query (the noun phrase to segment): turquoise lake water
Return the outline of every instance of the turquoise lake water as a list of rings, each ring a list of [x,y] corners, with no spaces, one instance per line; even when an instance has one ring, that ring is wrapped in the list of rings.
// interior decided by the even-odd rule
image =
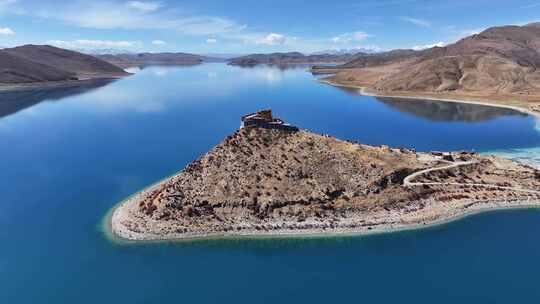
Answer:
[[[513,111],[482,106],[412,100],[380,99],[358,95],[357,91],[336,88],[318,83],[305,69],[281,69],[266,67],[246,69],[216,63],[190,67],[147,67],[131,77],[116,81],[98,81],[81,87],[0,93],[0,207],[0,303],[506,303],[539,303],[540,243],[540,210],[523,210],[485,213],[448,224],[422,230],[367,236],[302,239],[216,240],[191,243],[174,242],[127,245],[110,242],[102,231],[101,219],[118,201],[152,183],[179,170],[238,128],[240,115],[270,106],[278,116],[303,128],[369,144],[409,147],[419,150],[459,150],[494,151],[506,156],[534,163],[539,161],[540,133],[534,118]]]

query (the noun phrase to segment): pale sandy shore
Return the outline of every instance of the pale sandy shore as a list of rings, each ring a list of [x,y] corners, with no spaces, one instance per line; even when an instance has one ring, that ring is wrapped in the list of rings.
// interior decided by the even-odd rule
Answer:
[[[202,231],[198,233],[179,233],[167,229],[163,222],[148,219],[139,216],[137,210],[139,202],[145,192],[159,187],[166,180],[163,180],[138,193],[134,194],[114,207],[106,216],[104,220],[104,228],[111,240],[120,242],[129,241],[168,241],[175,240],[182,241],[224,238],[254,238],[277,237],[323,237],[388,233],[409,230],[422,229],[448,223],[473,215],[485,212],[510,209],[533,209],[540,208],[540,201],[534,199],[528,200],[472,201],[464,201],[441,203],[436,203],[425,200],[426,207],[418,210],[411,209],[400,211],[385,211],[359,215],[353,215],[343,219],[338,223],[313,222],[307,221],[301,224],[293,222],[288,223],[280,221],[273,224],[277,227],[289,226],[295,228],[283,229],[270,229],[264,230],[256,229],[256,224],[246,223],[242,224],[242,230],[225,232]],[[133,221],[144,221],[149,231],[139,231],[132,226]]]
[[[521,106],[511,105],[507,105],[496,102],[491,102],[466,98],[443,98],[435,97],[427,95],[423,96],[422,95],[394,94],[382,94],[371,91],[367,88],[362,86],[358,86],[346,84],[342,84],[325,79],[320,79],[319,82],[337,87],[341,87],[353,89],[358,89],[360,94],[366,96],[396,98],[422,100],[436,101],[451,102],[469,104],[481,105],[501,108],[510,109],[526,114],[533,116],[540,119],[540,113],[531,110],[527,108]]]

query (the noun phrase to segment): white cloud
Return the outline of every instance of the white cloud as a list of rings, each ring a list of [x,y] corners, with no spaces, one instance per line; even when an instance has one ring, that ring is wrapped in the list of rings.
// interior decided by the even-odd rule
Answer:
[[[271,33],[263,37],[255,40],[255,43],[258,44],[274,45],[283,44],[285,43],[287,38],[284,35],[276,33]]]
[[[360,45],[353,48],[356,50],[368,53],[373,53],[382,52],[383,50],[382,48],[376,45]]]
[[[482,32],[487,29],[487,27],[469,28],[459,28],[455,26],[447,26],[442,29],[447,32],[448,38],[444,39],[449,42],[447,43],[452,43],[460,40],[461,39],[468,37],[472,35],[478,34]]]
[[[161,40],[153,40],[152,43],[154,45],[160,46],[162,45],[166,45],[167,43],[165,41]]]
[[[431,27],[431,23],[428,21],[422,19],[407,17],[401,17],[400,19],[407,22],[411,23],[418,26],[425,27]]]
[[[76,43],[83,45],[85,45],[95,47],[133,47],[137,45],[139,43],[132,41],[121,41],[101,40],[76,40]]]
[[[13,30],[8,27],[1,27],[0,25],[0,35],[13,35],[16,33]]]
[[[129,1],[125,3],[130,8],[144,12],[152,12],[157,10],[162,7],[162,4],[158,2],[153,2],[133,1]]]
[[[298,38],[286,35],[285,33],[263,32],[249,28],[248,26],[226,17],[195,14],[181,8],[172,7],[161,5],[166,0],[155,0],[154,2],[142,1],[137,2],[124,0],[104,0],[84,1],[80,0],[69,4],[55,7],[48,5],[39,5],[33,10],[33,14],[41,18],[59,21],[71,25],[84,28],[99,29],[148,30],[171,31],[181,35],[201,37],[205,42],[210,44],[223,41],[228,41],[231,48],[245,47],[239,43],[267,46],[286,46],[301,49],[304,44],[296,42]],[[140,5],[139,2],[161,4],[158,6]]]
[[[411,48],[414,50],[422,50],[431,48],[436,47],[443,47],[447,44],[443,42],[437,42],[437,43],[425,45],[418,45]]]
[[[306,39],[294,37],[282,32],[262,32],[227,17],[196,14],[184,9],[165,5],[166,0],[131,1],[127,0],[95,0],[91,1],[75,0],[67,4],[49,5],[39,2],[34,5],[34,9],[27,14],[44,19],[58,21],[70,26],[95,29],[148,30],[167,31],[174,35],[193,36],[208,44],[224,42],[224,48],[231,52],[243,51],[247,44],[259,45],[259,50],[270,46],[281,51],[290,50],[297,50],[308,51],[328,48],[332,42],[331,38],[317,39]],[[349,33],[352,38],[338,37],[338,41],[350,38],[351,42],[347,47],[353,47],[367,37],[364,32]],[[149,2],[156,5],[147,5]],[[152,45],[151,40],[147,45]]]
[[[50,41],[46,41],[46,44],[62,47],[68,47],[68,46],[70,43],[66,41],[60,40],[48,40]]]
[[[357,32],[346,33],[336,36],[331,39],[333,43],[341,43],[343,44],[355,42],[360,42],[370,37],[370,35],[362,31],[355,31]]]
[[[484,31],[487,28],[475,28],[477,29],[473,29],[465,30],[461,31],[461,35],[464,36],[469,36],[473,35],[478,34]]]
[[[180,10],[170,9],[161,9],[151,10],[155,6],[135,4],[139,9],[126,9],[125,3],[118,3],[106,0],[100,0],[91,2],[77,2],[74,4],[58,8],[53,11],[48,7],[36,11],[39,17],[58,20],[77,26],[86,28],[105,29],[145,29],[174,30],[180,33],[190,35],[228,35],[232,36],[241,34],[246,30],[246,26],[227,18],[213,16],[199,15],[187,15]]]
[[[530,20],[526,21],[522,21],[510,23],[509,25],[512,25],[523,26],[534,23],[538,23],[540,21],[536,20]],[[540,4],[539,5],[540,7]]]
[[[81,48],[134,48],[140,47],[143,43],[136,41],[131,41],[101,40],[80,39],[78,40],[71,41],[55,40],[46,41],[48,45],[49,44],[65,48],[70,48],[74,49]]]

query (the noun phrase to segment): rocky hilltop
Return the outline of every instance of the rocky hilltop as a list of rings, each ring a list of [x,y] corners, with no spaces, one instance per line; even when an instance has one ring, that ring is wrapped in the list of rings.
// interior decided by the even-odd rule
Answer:
[[[0,50],[0,84],[18,84],[41,83],[55,81],[68,81],[95,78],[111,78],[128,75],[123,69],[92,56],[72,51],[45,45],[26,45],[21,47],[9,48]]]
[[[445,47],[436,47],[421,51],[402,51],[392,54],[378,54],[360,58],[328,71],[316,68],[316,73],[331,72],[336,74],[326,79],[337,84],[363,87],[377,95],[412,95],[434,97],[456,97],[462,99],[472,98],[508,102],[515,100],[517,105],[527,108],[537,108],[540,103],[540,26],[536,23],[523,26],[510,26],[494,27]]]
[[[441,221],[477,210],[536,204],[540,197],[540,172],[533,168],[495,157],[481,156],[465,152],[453,153],[418,153],[412,150],[363,145],[301,130],[268,116],[268,112],[245,117],[241,128],[177,174],[129,198],[113,211],[110,222],[113,233],[122,238],[139,240],[186,238],[227,235],[292,234],[330,232],[360,232],[403,228]]]

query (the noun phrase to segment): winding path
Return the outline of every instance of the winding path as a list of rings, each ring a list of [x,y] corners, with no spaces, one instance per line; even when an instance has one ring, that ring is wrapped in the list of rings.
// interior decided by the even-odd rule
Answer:
[[[475,186],[479,187],[492,188],[503,190],[507,190],[535,194],[540,194],[540,191],[520,188],[512,187],[508,187],[491,184],[469,183],[458,183],[430,182],[426,183],[418,182],[413,182],[414,179],[426,173],[454,168],[471,165],[479,163],[480,162],[476,161],[471,161],[455,162],[445,166],[430,168],[419,171],[405,177],[403,183],[405,187],[409,187],[429,185],[440,185],[463,186],[473,187]]]

